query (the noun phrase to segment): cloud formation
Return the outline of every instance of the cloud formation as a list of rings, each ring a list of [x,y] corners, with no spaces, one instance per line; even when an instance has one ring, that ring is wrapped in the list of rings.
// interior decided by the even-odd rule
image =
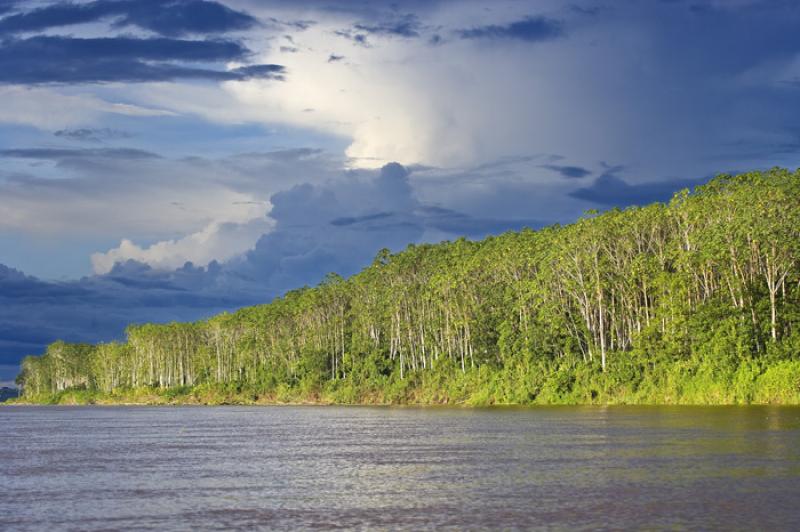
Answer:
[[[161,157],[154,153],[132,148],[108,148],[86,149],[58,148],[26,148],[22,149],[12,149],[0,150],[0,157],[58,161],[100,159],[123,160],[157,159]]]
[[[104,119],[124,117],[137,118],[172,117],[177,113],[165,109],[107,100],[97,95],[83,93],[79,94],[64,93],[54,87],[5,86],[0,83],[0,123],[24,125],[50,131],[54,129],[76,129],[83,128],[90,124],[95,124]]]
[[[65,282],[44,281],[0,264],[0,380],[14,379],[20,359],[25,355],[41,353],[47,344],[57,339],[75,342],[108,341],[121,338],[125,327],[130,323],[156,321],[191,320],[265,300],[265,295],[255,290],[237,290],[235,284],[225,282],[224,275],[214,264],[205,269],[188,265],[171,272],[156,271],[143,264],[130,262],[116,266],[108,275],[91,277]]]
[[[179,239],[160,241],[144,248],[127,239],[123,239],[118,247],[105,252],[92,254],[91,259],[93,271],[97,274],[108,274],[117,263],[122,263],[132,260],[143,263],[160,270],[174,270],[188,262],[204,267],[214,261],[225,261],[242,254],[253,247],[259,237],[271,229],[272,222],[264,217],[258,217],[243,223],[225,223],[213,222],[199,231]]]
[[[602,173],[590,186],[579,188],[571,192],[569,196],[607,207],[624,207],[630,205],[640,205],[655,202],[664,202],[670,200],[674,193],[684,188],[692,188],[705,182],[707,178],[687,179],[674,179],[643,183],[637,183],[631,184],[620,178],[615,174],[622,169],[618,167]]]
[[[591,175],[591,171],[579,166],[560,165],[550,164],[546,164],[541,166],[541,167],[557,173],[566,178],[573,179],[579,179]]]
[[[110,19],[114,26],[118,28],[133,26],[165,36],[178,36],[186,34],[215,34],[248,29],[257,25],[257,21],[246,13],[234,10],[218,2],[203,0],[99,0],[85,3],[59,2],[39,8],[10,15],[0,20],[0,34],[9,34],[39,31]]]
[[[97,143],[105,141],[124,139],[130,138],[132,134],[120,130],[109,128],[69,128],[56,130],[53,134],[56,137],[72,141],[81,142]]]
[[[421,29],[421,24],[417,16],[413,14],[406,14],[406,15],[387,20],[379,21],[375,23],[359,23],[354,25],[355,30],[369,34],[381,36],[412,38],[419,37]]]
[[[184,237],[227,224],[243,224],[264,216],[267,208],[265,199],[278,190],[303,178],[292,173],[301,170],[326,175],[315,158],[303,160],[303,152],[293,155],[285,151],[217,159],[171,159],[146,150],[128,147],[112,147],[84,148],[61,147],[57,148],[21,148],[0,150],[0,157],[6,161],[5,168],[18,170],[0,180],[0,232],[21,232],[27,235],[55,235],[69,239],[73,234],[92,235],[104,241],[125,238],[138,242],[179,241]],[[260,178],[265,174],[271,177],[268,182]]]
[[[220,40],[187,40],[167,38],[104,37],[100,38],[79,38],[56,36],[36,36],[24,39],[5,39],[0,48],[0,83],[15,84],[77,83],[167,81],[184,78],[207,79],[222,81],[257,78],[266,79],[283,79],[284,66],[271,64],[251,65],[224,71],[191,64],[242,60],[249,54],[249,50],[237,42]]]
[[[541,16],[529,16],[522,19],[505,24],[492,24],[464,29],[457,32],[460,37],[466,39],[502,39],[519,40],[527,42],[539,42],[562,37],[565,33],[562,22]]]

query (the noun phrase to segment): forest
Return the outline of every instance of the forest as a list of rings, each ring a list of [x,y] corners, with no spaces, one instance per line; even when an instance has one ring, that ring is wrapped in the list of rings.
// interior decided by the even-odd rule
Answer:
[[[573,224],[503,234],[480,241],[461,240],[410,246],[396,255],[382,249],[369,266],[347,280],[330,273],[317,287],[296,289],[269,303],[191,323],[129,325],[125,341],[92,345],[55,342],[40,356],[25,357],[17,381],[27,402],[276,403],[410,404],[695,404],[800,403],[800,171],[775,170],[718,176],[706,184],[676,193],[668,203],[587,213]]]

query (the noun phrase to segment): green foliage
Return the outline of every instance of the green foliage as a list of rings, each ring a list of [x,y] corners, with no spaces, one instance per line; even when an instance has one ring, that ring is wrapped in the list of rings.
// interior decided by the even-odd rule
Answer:
[[[476,242],[466,240],[410,246],[396,255],[382,249],[370,266],[348,280],[330,273],[319,286],[292,291],[270,303],[192,323],[130,325],[126,342],[96,345],[53,343],[42,356],[25,358],[18,380],[28,402],[256,403],[275,402],[468,404],[663,403],[800,403],[800,173],[777,169],[733,176],[722,175],[695,190],[678,192],[670,203],[588,213],[573,225],[508,233]]]
[[[755,401],[761,403],[788,403],[795,404],[800,403],[800,361],[795,361],[784,360],[767,369],[764,373],[757,378],[755,386],[754,397]]]

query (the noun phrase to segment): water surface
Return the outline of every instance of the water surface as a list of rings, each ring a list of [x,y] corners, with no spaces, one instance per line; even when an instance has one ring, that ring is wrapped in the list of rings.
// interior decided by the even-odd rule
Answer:
[[[364,528],[369,529],[581,529],[614,528],[754,530],[800,530],[800,407],[564,407],[521,409],[478,409],[327,407],[0,407],[3,443],[0,449],[0,530],[140,530]]]

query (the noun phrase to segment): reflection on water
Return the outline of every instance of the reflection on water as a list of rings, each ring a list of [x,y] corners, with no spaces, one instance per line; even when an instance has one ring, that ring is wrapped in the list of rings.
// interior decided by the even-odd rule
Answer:
[[[445,528],[460,529],[513,528],[674,528],[739,530],[770,529],[800,530],[800,408],[785,407],[568,407],[521,409],[368,408],[360,407],[133,407],[101,408],[0,408],[3,444],[0,448],[0,529],[144,529],[165,530],[283,528]]]

